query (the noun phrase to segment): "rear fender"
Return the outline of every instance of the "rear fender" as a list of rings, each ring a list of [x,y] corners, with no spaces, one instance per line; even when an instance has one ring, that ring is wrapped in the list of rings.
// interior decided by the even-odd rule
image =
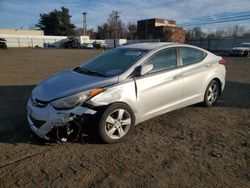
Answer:
[[[208,85],[212,80],[216,79],[220,81],[221,90],[220,92],[222,93],[224,89],[225,86],[225,71],[223,71],[222,72],[224,72],[224,74],[221,74],[221,73],[221,69],[220,71],[216,70],[211,74],[210,74],[208,78],[206,80],[203,86],[204,95],[206,90],[206,89]],[[221,66],[223,66],[222,64]]]

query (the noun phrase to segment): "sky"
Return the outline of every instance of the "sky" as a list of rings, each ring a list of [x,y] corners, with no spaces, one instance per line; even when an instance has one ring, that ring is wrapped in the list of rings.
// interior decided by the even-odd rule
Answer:
[[[87,22],[88,28],[97,28],[98,25],[102,25],[107,19],[109,14],[114,10],[119,11],[120,13],[120,18],[126,23],[131,22],[135,22],[142,19],[155,18],[173,19],[176,20],[178,25],[184,24],[206,19],[217,20],[223,18],[224,16],[231,17],[247,14],[250,15],[250,0],[0,0],[0,28],[8,28],[21,29],[19,28],[27,29],[38,23],[40,13],[47,13],[55,9],[59,9],[63,6],[69,9],[71,17],[71,22],[78,27],[82,27],[83,17],[81,13],[83,12],[87,12]],[[237,24],[242,25],[250,26],[250,18],[249,20],[223,23],[201,26],[207,29]]]

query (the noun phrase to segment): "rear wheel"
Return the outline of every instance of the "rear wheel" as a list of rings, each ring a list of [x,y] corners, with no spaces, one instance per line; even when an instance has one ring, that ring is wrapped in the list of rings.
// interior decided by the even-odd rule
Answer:
[[[244,54],[245,57],[249,57],[249,52],[247,51],[245,51]]]
[[[135,118],[134,114],[130,107],[125,104],[121,103],[115,103],[117,104],[113,104],[106,109],[102,115],[100,119],[99,126],[99,132],[101,137],[104,142],[109,143],[117,143],[127,138],[134,128]]]
[[[205,106],[210,107],[216,102],[219,96],[220,92],[220,85],[218,81],[216,80],[212,80],[208,85],[206,91],[205,90],[204,102]]]

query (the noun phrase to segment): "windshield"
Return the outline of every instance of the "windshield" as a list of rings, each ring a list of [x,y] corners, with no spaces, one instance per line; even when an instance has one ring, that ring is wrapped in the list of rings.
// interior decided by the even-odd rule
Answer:
[[[100,76],[113,76],[118,75],[122,73],[128,69],[135,61],[144,55],[147,51],[147,50],[140,49],[126,48],[118,48],[109,51],[98,57],[87,63],[80,66],[76,71],[79,72],[86,74],[92,74]]]

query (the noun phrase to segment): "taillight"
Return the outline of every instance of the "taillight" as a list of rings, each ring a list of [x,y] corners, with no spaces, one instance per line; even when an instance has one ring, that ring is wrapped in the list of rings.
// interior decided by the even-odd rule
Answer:
[[[225,66],[226,66],[227,62],[225,59],[223,59],[219,61],[219,64],[221,64]]]

